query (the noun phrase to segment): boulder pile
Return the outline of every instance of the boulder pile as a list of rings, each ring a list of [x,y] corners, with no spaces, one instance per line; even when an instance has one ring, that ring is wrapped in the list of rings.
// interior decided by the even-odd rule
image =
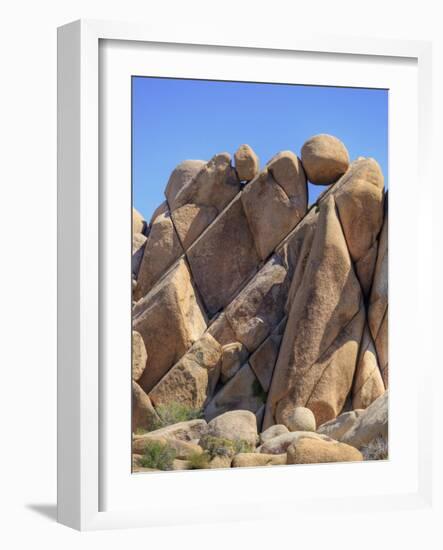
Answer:
[[[257,154],[247,145],[241,145],[232,159],[228,153],[219,153],[207,162],[188,159],[175,168],[165,188],[165,198],[148,223],[135,209],[133,215],[133,344],[132,357],[134,470],[257,466],[370,459],[380,440],[386,448],[376,456],[387,457],[388,389],[388,204],[382,171],[374,159],[361,157],[351,162],[345,145],[335,137],[322,134],[311,138],[302,146],[301,159],[292,151],[279,152],[261,170]],[[143,453],[154,445],[160,455],[162,446],[172,448],[166,467],[155,468]],[[327,186],[314,205],[308,208],[308,182]],[[168,408],[181,408],[183,421],[167,426]]]

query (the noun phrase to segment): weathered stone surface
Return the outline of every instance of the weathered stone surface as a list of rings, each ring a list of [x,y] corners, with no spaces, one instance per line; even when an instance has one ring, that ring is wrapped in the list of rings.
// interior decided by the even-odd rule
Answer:
[[[287,458],[285,453],[280,455],[273,454],[253,453],[240,453],[233,457],[232,463],[232,467],[258,467],[263,466],[282,465],[286,464],[286,460]]]
[[[200,446],[183,440],[171,438],[157,437],[152,432],[138,436],[134,436],[133,441],[133,453],[143,454],[147,444],[150,442],[156,442],[167,445],[175,451],[177,459],[187,459],[194,454],[201,454],[203,451]]]
[[[354,265],[356,273],[361,285],[364,296],[368,297],[372,285],[377,255],[378,247],[378,241],[376,241],[367,252],[363,257],[356,261]]]
[[[185,185],[181,189],[175,198],[173,205],[170,205],[173,211],[187,204],[194,204],[202,206],[211,206],[216,208],[218,212],[221,212],[240,190],[240,182],[234,169],[231,164],[231,156],[227,153],[221,153],[216,155],[203,167],[199,170],[198,174]]]
[[[237,373],[248,357],[248,349],[240,342],[233,342],[222,347],[221,370],[221,379],[224,384]]]
[[[273,157],[267,164],[267,168],[272,175],[274,179],[284,190],[288,197],[299,203],[300,207],[306,209],[307,203],[307,191],[306,176],[302,164],[296,155],[291,151],[281,151]]]
[[[176,439],[193,443],[199,440],[202,436],[206,434],[208,425],[204,419],[195,419],[193,420],[185,421],[163,427],[153,431],[148,434],[144,434],[140,436],[135,436],[135,439],[150,437],[153,437],[157,439]]]
[[[132,384],[132,431],[134,432],[138,429],[150,430],[157,425],[159,418],[148,396],[137,383],[133,379]]]
[[[147,238],[146,236],[140,233],[133,233],[132,240],[132,273],[133,277],[137,278],[140,265],[143,256],[144,250],[145,245]]]
[[[234,156],[235,160],[235,165],[238,177],[240,181],[250,181],[258,174],[259,170],[259,160],[256,154],[249,145],[244,144],[239,147]]]
[[[271,258],[231,303],[225,310],[226,316],[238,340],[244,344],[250,352],[254,351],[266,338],[284,316],[284,310],[287,293],[290,282],[285,268],[279,256],[275,255]]]
[[[187,251],[187,255],[195,281],[207,309],[211,316],[228,304],[237,293],[240,288],[256,271],[259,261],[253,240],[240,199],[236,199],[217,219],[200,238],[195,241]]]
[[[234,344],[238,342],[234,333],[224,312],[211,319],[211,323],[208,328],[208,333],[212,335],[222,346],[226,346],[232,344]]]
[[[206,327],[205,316],[198,302],[186,262],[182,259],[155,287],[152,291],[136,304],[134,311],[134,329],[141,334],[149,357],[149,366],[144,372],[139,382],[143,389],[148,393],[154,386],[203,333]]]
[[[185,160],[176,167],[171,174],[164,192],[170,208],[174,211],[175,205],[175,199],[181,189],[189,184],[204,167],[206,165],[205,161],[199,160]]]
[[[146,223],[143,218],[141,214],[134,208],[132,210],[132,233],[135,234],[139,234],[144,232],[146,225]]]
[[[262,444],[281,435],[290,433],[288,429],[285,425],[281,424],[276,424],[263,431],[260,435],[260,441]]]
[[[276,437],[266,440],[262,445],[260,449],[260,453],[269,454],[280,454],[285,453],[290,445],[299,441],[305,438],[329,441],[329,437],[309,431],[309,432],[300,431],[296,432],[292,432],[284,433]]]
[[[165,213],[169,213],[169,209],[167,201],[164,201],[155,209],[151,217],[150,222],[150,226],[152,226],[157,217]]]
[[[154,285],[173,263],[184,253],[172,222],[169,212],[158,215],[153,224],[146,242],[143,257],[140,265],[137,284],[134,294],[136,301],[144,296],[152,289]]]
[[[350,430],[356,423],[358,418],[362,413],[364,409],[357,409],[343,413],[336,418],[327,422],[323,424],[318,428],[317,433],[327,436],[335,440],[341,440],[345,433]]]
[[[208,469],[216,469],[229,468],[231,467],[232,457],[228,456],[215,456],[209,463]]]
[[[356,423],[342,436],[341,441],[359,449],[363,446],[368,444],[374,439],[379,436],[387,438],[388,434],[388,417],[389,413],[388,400],[388,391],[387,391],[372,403],[358,418]]]
[[[191,468],[190,463],[188,460],[180,459],[174,459],[172,464],[172,468],[170,468],[174,471],[188,470]]]
[[[363,259],[374,244],[381,229],[383,221],[384,181],[383,175],[378,164],[374,159],[366,158],[360,158],[351,164],[350,168],[337,185],[333,192],[339,216],[351,258],[356,263]]]
[[[378,363],[374,344],[368,327],[366,325],[361,345],[359,357],[355,374],[352,392],[352,403],[353,409],[365,409],[374,401],[384,393],[385,389]]]
[[[287,450],[287,464],[305,464],[320,463],[343,462],[362,461],[364,456],[355,448],[349,445],[343,443],[332,441],[329,442],[320,440],[308,439],[303,439],[296,443],[289,446]]]
[[[286,409],[285,413],[282,418],[282,423],[287,427],[290,432],[303,431],[307,431],[316,432],[316,424],[315,417],[311,410],[305,407],[295,407],[292,409]]]
[[[385,386],[388,387],[388,223],[387,196],[384,204],[386,205],[383,225],[379,240],[378,254],[371,293],[368,311],[368,321],[371,334],[375,344],[379,365]]]
[[[185,250],[195,241],[218,215],[218,211],[215,207],[209,206],[204,206],[193,204],[187,204],[171,212],[172,219],[181,243]]]
[[[251,356],[249,359],[249,363],[265,392],[268,392],[270,387],[273,371],[276,363],[282,337],[281,335],[273,333],[265,340]]]
[[[167,373],[150,392],[149,396],[154,405],[167,404],[173,398],[175,402],[181,403],[195,409],[201,408],[212,395],[218,380],[220,372],[221,346],[210,334],[206,333],[189,350]]]
[[[255,415],[251,412],[246,410],[237,410],[227,412],[215,418],[208,423],[208,434],[215,437],[231,440],[231,441],[242,440],[255,447],[258,440],[257,428]]]
[[[243,409],[255,413],[264,403],[265,395],[257,379],[249,365],[245,364],[240,369],[235,376],[228,381],[215,395],[205,409],[205,419],[211,419],[229,410]]]
[[[349,163],[349,155],[347,150],[343,143],[335,137],[327,134],[319,134],[308,139],[303,146],[301,152],[301,160],[308,179],[311,183],[324,185],[336,182],[347,170]]]
[[[132,331],[132,376],[133,380],[138,381],[142,375],[145,369],[147,361],[147,354],[143,340],[140,334],[136,331]]]
[[[305,258],[304,272],[294,272],[290,293],[291,304],[288,319],[272,381],[264,423],[265,428],[276,422],[280,423],[285,411],[296,406],[306,406],[312,410],[319,425],[340,413],[351,387],[357,359],[358,350],[364,324],[364,312],[360,285],[354,273],[342,229],[336,214],[333,196],[329,196],[320,206],[319,218],[309,254]]]
[[[292,182],[292,187],[286,181],[286,189],[292,192],[289,196],[286,191],[274,178],[270,168],[265,168],[243,191],[241,195],[242,203],[261,259],[266,259],[280,242],[296,225],[306,213],[307,201],[306,182],[303,175]],[[273,165],[278,165],[282,161],[276,160]],[[294,154],[294,160],[298,161]]]

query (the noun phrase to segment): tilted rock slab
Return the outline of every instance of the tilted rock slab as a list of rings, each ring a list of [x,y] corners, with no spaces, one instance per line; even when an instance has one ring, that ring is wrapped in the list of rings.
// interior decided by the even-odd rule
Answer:
[[[355,448],[346,444],[334,441],[326,441],[311,439],[304,439],[288,447],[287,452],[287,464],[313,464],[337,462],[350,462],[363,460],[363,455]]]
[[[148,394],[167,372],[186,352],[200,337],[206,329],[206,322],[205,315],[199,303],[191,278],[191,274],[185,261],[181,259],[145,297],[138,302],[133,311],[134,315],[133,328],[142,336],[149,359],[149,363],[139,381],[140,385]]]
[[[366,326],[364,332],[359,357],[357,364],[354,380],[354,385],[352,391],[352,405],[353,409],[365,409],[374,401],[385,392],[385,388],[378,362],[374,343],[368,327]]]
[[[388,391],[387,391],[371,404],[358,418],[354,425],[341,437],[341,441],[359,449],[368,444],[376,438],[380,436],[387,439],[388,435],[389,406]]]

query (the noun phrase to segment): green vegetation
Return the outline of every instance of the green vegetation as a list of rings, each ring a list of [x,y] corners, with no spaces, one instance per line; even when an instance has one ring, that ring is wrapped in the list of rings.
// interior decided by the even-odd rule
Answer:
[[[190,455],[188,459],[190,469],[204,469],[209,468],[209,463],[211,458],[208,452],[206,451],[202,453],[196,452]]]
[[[252,384],[252,388],[253,396],[259,398],[262,402],[266,402],[267,396],[267,394],[263,388],[258,380],[259,379],[254,379],[253,383]]]
[[[217,457],[231,457],[239,453],[253,452],[254,448],[245,440],[230,440],[209,435],[205,435],[200,440],[200,444],[206,451],[211,459]]]
[[[178,402],[170,402],[172,403],[157,405],[156,411],[160,419],[152,429],[156,429],[181,422],[201,418],[203,413],[201,409],[195,409]]]
[[[158,441],[151,441],[146,444],[142,458],[139,459],[140,466],[147,468],[152,468],[162,470],[170,470],[172,467],[172,463],[176,456],[176,451],[166,443],[162,443]]]

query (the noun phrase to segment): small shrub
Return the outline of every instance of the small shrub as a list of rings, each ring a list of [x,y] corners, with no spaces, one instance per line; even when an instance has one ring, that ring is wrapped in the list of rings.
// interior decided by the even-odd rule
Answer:
[[[254,380],[252,384],[252,390],[253,396],[259,398],[262,402],[266,402],[267,396],[267,394],[263,388],[258,380],[259,379],[254,379]]]
[[[181,422],[197,419],[202,417],[202,410],[192,408],[187,405],[177,402],[170,402],[172,403],[158,405],[156,409],[159,419],[153,429],[156,429]]]
[[[210,457],[209,453],[206,451],[202,453],[196,452],[191,454],[188,459],[190,469],[204,469],[209,468]]]
[[[140,467],[151,468],[162,470],[170,470],[172,467],[172,463],[176,456],[176,451],[166,443],[162,443],[158,441],[151,441],[146,444],[143,455],[139,460]]]
[[[253,448],[247,441],[241,440],[230,440],[209,435],[205,435],[200,439],[200,444],[207,452],[210,458],[221,457],[231,457],[238,453],[253,452]]]
[[[361,451],[365,460],[388,460],[388,443],[386,439],[382,436],[378,436],[365,446],[361,448]]]

